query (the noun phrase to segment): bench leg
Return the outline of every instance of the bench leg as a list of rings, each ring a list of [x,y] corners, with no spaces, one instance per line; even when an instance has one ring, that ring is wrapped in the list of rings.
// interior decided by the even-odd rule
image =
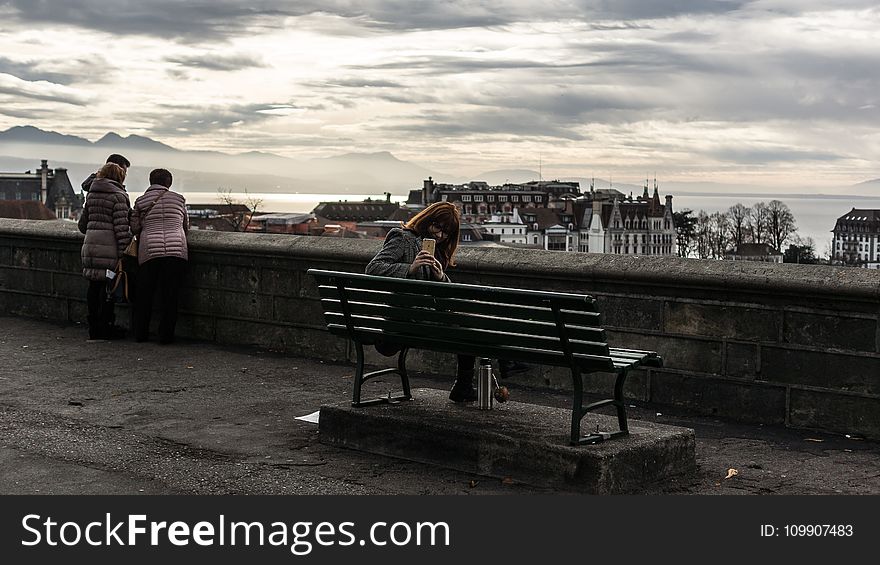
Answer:
[[[404,348],[399,352],[397,368],[390,368],[364,373],[364,353],[363,344],[355,342],[357,361],[354,377],[352,407],[361,407],[381,403],[396,403],[405,400],[413,400],[405,364],[408,349]],[[363,383],[373,378],[392,373],[396,373],[400,375],[403,391],[401,395],[393,396],[390,391],[387,396],[366,400],[361,400],[361,391]]]
[[[583,407],[583,389],[582,376],[578,370],[572,369],[574,393],[572,415],[571,437],[570,441],[571,445],[593,444],[619,437],[628,435],[628,425],[626,411],[626,407],[623,396],[623,390],[627,373],[626,369],[618,370],[614,388],[614,398],[598,401]],[[597,409],[609,405],[615,406],[618,422],[619,430],[611,432],[601,432],[597,428],[596,432],[580,438],[580,426],[582,418],[588,413]]]

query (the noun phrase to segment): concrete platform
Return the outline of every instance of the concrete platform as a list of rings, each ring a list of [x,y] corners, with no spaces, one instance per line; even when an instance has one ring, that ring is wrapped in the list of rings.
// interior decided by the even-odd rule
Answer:
[[[492,410],[478,410],[474,404],[461,405],[448,401],[448,392],[432,389],[414,389],[412,402],[352,408],[348,403],[321,407],[319,425],[320,441],[326,444],[426,463],[487,476],[510,479],[535,486],[570,489],[598,494],[639,492],[647,485],[695,469],[695,435],[692,429],[631,420],[629,436],[593,445],[569,446],[570,410],[516,402],[496,404]],[[616,417],[589,414],[583,421],[582,430],[616,431]]]

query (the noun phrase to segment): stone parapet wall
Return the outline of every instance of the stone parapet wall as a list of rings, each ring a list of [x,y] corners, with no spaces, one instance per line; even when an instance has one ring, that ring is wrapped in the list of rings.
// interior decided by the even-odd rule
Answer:
[[[598,298],[613,345],[657,350],[666,360],[665,368],[634,372],[626,391],[632,399],[660,405],[672,405],[747,422],[770,423],[880,438],[880,275],[865,269],[759,263],[691,260],[663,257],[560,253],[506,248],[460,248],[458,267],[449,271],[455,282],[588,293]],[[178,335],[229,344],[252,346],[335,361],[352,360],[350,344],[326,333],[315,285],[305,271],[316,268],[361,272],[381,244],[377,241],[266,234],[244,234],[194,231],[190,235],[191,265],[182,302]],[[0,313],[84,323],[86,282],[80,274],[81,236],[72,222],[0,219]],[[411,357],[413,368],[442,372],[455,364],[441,354],[415,352]],[[528,377],[536,384],[569,387],[570,374],[548,368]],[[605,392],[610,380],[601,376],[587,388]],[[379,362],[383,359],[371,353],[367,361]]]

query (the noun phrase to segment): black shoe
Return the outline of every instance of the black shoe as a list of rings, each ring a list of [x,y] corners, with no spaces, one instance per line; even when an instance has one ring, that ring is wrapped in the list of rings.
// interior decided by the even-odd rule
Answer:
[[[505,379],[513,375],[530,371],[532,367],[528,364],[517,361],[499,360],[499,375],[501,379]]]
[[[460,384],[457,380],[450,392],[449,399],[455,402],[475,402],[477,399],[477,392],[473,385],[469,383],[465,385]]]

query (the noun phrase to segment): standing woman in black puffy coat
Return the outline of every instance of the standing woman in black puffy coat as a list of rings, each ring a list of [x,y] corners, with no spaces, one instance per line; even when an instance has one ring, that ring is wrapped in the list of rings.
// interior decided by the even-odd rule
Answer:
[[[125,333],[113,326],[114,315],[112,302],[106,300],[107,270],[114,271],[121,256],[131,240],[129,221],[130,211],[130,199],[123,186],[126,174],[122,167],[114,163],[107,163],[100,169],[91,185],[79,223],[79,229],[85,236],[81,252],[83,275],[90,281],[87,295],[89,334],[90,340],[123,338]]]

